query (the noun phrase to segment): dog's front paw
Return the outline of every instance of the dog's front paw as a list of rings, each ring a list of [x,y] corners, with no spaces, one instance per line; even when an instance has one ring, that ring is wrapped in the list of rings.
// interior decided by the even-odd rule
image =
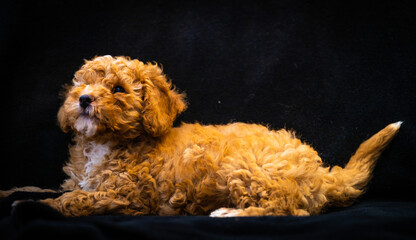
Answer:
[[[5,198],[9,196],[13,191],[9,190],[0,190],[0,199],[3,198]]]
[[[12,205],[12,213],[15,224],[19,227],[26,225],[30,222],[39,219],[55,220],[59,220],[64,219],[63,215],[54,209],[36,200],[15,200]]]
[[[18,207],[25,204],[23,203],[34,202],[34,200],[30,199],[26,199],[24,200],[15,200],[11,205],[11,214],[14,215],[15,215],[17,207],[18,208],[20,208]]]
[[[235,217],[242,216],[243,212],[245,212],[241,209],[227,208],[221,208],[216,210],[212,212],[211,211],[210,217]]]
[[[14,201],[11,205],[12,209],[13,212],[15,208],[19,205],[25,202],[31,202],[35,201],[31,199],[27,199],[25,200],[18,200]]]

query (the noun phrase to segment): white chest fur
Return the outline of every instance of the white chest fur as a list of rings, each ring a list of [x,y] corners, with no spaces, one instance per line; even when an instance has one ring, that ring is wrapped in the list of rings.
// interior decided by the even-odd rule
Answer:
[[[95,142],[89,142],[85,147],[83,151],[84,156],[86,160],[84,167],[84,172],[82,178],[83,179],[79,182],[79,186],[84,190],[91,190],[95,188],[97,183],[93,180],[94,175],[95,175],[104,161],[106,156],[110,151],[110,143],[103,144],[99,144]]]

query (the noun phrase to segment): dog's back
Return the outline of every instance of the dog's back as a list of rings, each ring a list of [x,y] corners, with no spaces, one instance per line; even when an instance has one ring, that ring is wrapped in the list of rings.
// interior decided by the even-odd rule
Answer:
[[[184,124],[178,128],[174,128],[161,142],[155,155],[162,161],[156,164],[163,166],[157,176],[158,181],[168,181],[173,188],[161,192],[163,206],[159,214],[176,214],[181,213],[204,214],[222,206],[234,207],[223,210],[212,216],[276,215],[306,215],[320,213],[323,207],[330,205],[347,205],[362,194],[371,176],[371,172],[378,157],[399,129],[400,123],[391,124],[362,144],[344,169],[336,165],[332,169],[324,166],[318,154],[313,148],[297,139],[292,132],[284,130],[274,131],[260,125],[239,123],[227,124],[229,125],[203,126],[196,124]]]

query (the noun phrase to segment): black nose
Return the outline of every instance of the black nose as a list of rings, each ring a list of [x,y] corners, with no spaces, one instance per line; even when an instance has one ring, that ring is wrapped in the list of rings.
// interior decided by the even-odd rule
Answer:
[[[80,95],[79,102],[80,106],[85,109],[86,108],[89,106],[92,101],[92,97],[89,95],[82,95],[81,97]]]

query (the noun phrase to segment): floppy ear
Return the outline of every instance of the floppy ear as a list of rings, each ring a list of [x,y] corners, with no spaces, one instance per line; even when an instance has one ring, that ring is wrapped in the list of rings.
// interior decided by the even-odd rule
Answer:
[[[148,133],[154,137],[160,136],[164,134],[172,127],[173,123],[177,116],[187,108],[186,104],[184,100],[184,94],[180,94],[172,87],[171,83],[167,81],[166,76],[163,74],[162,69],[157,66],[150,63],[144,64],[145,76],[143,80],[142,78],[143,101],[142,120],[144,128]]]
[[[65,101],[63,101],[62,105],[59,110],[57,116],[58,121],[59,125],[63,132],[67,133],[68,132],[71,130],[67,114],[65,110]],[[63,85],[62,89],[59,94],[59,97],[64,100],[65,100],[69,91],[71,86],[67,84]]]
[[[58,112],[58,114],[57,116],[59,125],[63,132],[68,133],[70,130],[70,126],[68,122],[68,120],[66,114],[64,110],[64,106],[61,106]]]

